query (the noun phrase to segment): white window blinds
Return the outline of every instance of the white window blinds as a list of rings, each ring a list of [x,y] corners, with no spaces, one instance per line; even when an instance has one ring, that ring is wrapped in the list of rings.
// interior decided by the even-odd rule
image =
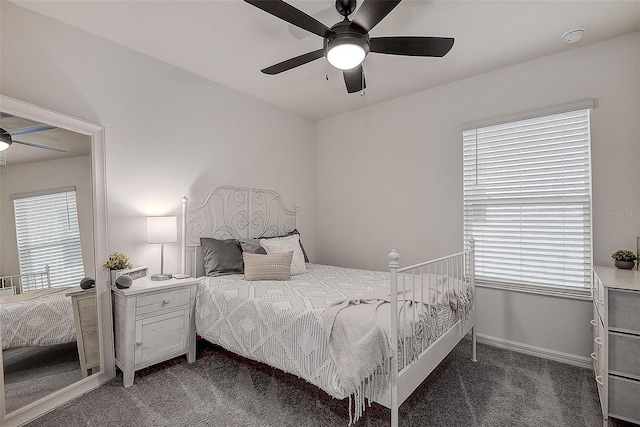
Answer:
[[[51,287],[77,285],[84,276],[84,271],[77,211],[75,190],[31,196],[14,198],[14,209],[20,270],[21,274],[45,271],[46,264],[50,266]],[[27,286],[23,291],[32,290]]]
[[[465,240],[472,237],[476,240],[476,278],[487,283],[573,287],[588,287],[590,283],[591,253],[591,197],[589,109],[550,115],[463,131],[464,183],[464,230]]]

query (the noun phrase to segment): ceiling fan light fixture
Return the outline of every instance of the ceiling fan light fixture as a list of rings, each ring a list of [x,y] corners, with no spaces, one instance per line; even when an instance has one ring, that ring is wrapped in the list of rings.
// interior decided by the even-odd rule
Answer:
[[[368,38],[364,35],[352,33],[342,22],[339,28],[334,27],[334,31],[338,31],[338,34],[325,40],[325,44],[326,58],[332,66],[341,70],[349,70],[354,68],[361,64],[369,52],[369,47]]]
[[[361,45],[346,43],[344,44],[337,44],[329,49],[327,55],[327,59],[332,66],[341,70],[347,70],[352,69],[361,64],[365,58],[366,54]]]
[[[10,134],[3,129],[0,128],[0,152],[4,151],[10,147],[12,143],[12,139]]]

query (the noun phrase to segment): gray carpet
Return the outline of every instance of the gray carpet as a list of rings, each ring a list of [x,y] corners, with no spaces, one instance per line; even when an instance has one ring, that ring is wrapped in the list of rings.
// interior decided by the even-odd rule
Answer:
[[[336,400],[299,378],[237,356],[205,342],[198,344],[198,358],[194,364],[187,364],[184,356],[136,373],[134,387],[123,389],[121,373],[112,381],[29,424],[30,427],[45,426],[172,426],[268,427],[275,426],[348,426],[347,401]],[[576,367],[483,345],[478,345],[478,363],[470,362],[470,342],[464,339],[400,408],[400,426],[559,426],[594,427],[602,425],[595,381],[590,370]],[[389,426],[389,411],[375,403],[355,426]],[[612,419],[608,426],[628,426],[632,425]]]
[[[76,341],[71,343],[42,347],[30,347],[7,350],[3,351],[5,390],[5,402],[7,414],[82,379]]]

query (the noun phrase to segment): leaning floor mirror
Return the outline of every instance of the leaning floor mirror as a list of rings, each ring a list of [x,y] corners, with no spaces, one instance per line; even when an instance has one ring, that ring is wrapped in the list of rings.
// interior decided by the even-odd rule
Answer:
[[[0,387],[0,416],[4,427],[22,425],[57,406],[94,388],[114,377],[113,340],[109,279],[101,264],[108,258],[106,226],[106,203],[104,165],[104,132],[102,127],[5,96],[0,95],[0,340],[2,344]]]

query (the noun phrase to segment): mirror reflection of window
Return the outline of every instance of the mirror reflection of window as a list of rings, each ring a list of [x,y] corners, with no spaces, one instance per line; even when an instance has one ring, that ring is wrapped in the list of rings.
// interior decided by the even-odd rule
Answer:
[[[84,276],[84,269],[77,209],[75,188],[52,191],[34,195],[19,195],[13,197],[20,270],[21,274],[44,270],[48,267],[51,287],[71,286],[79,283]],[[38,289],[39,282],[35,281],[21,284],[22,292]]]

